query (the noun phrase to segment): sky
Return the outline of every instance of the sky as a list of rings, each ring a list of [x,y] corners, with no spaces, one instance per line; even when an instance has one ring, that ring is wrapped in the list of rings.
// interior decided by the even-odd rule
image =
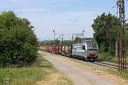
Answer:
[[[84,31],[84,37],[87,38],[92,38],[94,32],[92,27],[91,27],[93,23],[97,16],[102,14],[103,12],[107,13],[109,12],[114,15],[117,16],[117,9],[116,4],[117,0],[0,0],[0,12],[5,11],[13,11],[16,15],[17,16],[21,18],[26,18],[32,23],[30,24],[34,26],[34,32],[39,40],[53,40],[54,38],[54,34],[53,30],[55,30],[55,38],[57,38],[62,39],[58,37],[62,34],[64,34],[63,39],[66,40],[71,40],[73,33],[80,34]],[[128,1],[125,0],[126,19],[128,19]]]

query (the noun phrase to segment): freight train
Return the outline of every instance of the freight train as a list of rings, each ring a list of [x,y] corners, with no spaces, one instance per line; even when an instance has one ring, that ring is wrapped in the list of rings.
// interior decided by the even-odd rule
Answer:
[[[44,46],[40,46],[40,50],[46,51],[49,52],[58,54],[70,57],[79,58],[83,59],[84,60],[91,61],[95,61],[98,57],[98,44],[96,42],[86,41],[87,42],[80,43],[69,45],[58,45]]]

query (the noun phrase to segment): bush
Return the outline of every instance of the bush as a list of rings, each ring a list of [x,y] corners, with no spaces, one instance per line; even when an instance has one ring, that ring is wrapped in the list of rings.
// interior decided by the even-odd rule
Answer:
[[[27,19],[23,19],[17,18],[13,12],[9,11],[10,12],[3,12],[1,16],[0,14],[0,20],[4,17],[3,21],[0,21],[0,67],[14,67],[14,66],[16,67],[27,66],[31,64],[36,60],[37,56],[37,40],[36,36],[33,31],[29,21]]]
[[[115,62],[116,58],[115,56],[111,56],[110,54],[106,52],[107,53],[99,53],[99,57],[100,59],[109,60],[114,60]]]

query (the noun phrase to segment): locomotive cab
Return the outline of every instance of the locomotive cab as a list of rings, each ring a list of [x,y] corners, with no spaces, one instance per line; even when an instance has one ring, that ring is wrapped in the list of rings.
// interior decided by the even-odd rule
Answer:
[[[98,56],[98,47],[97,43],[93,42],[85,42],[87,43],[83,43],[82,48],[84,51],[85,49],[85,58],[88,60],[95,61],[96,58],[97,60]]]

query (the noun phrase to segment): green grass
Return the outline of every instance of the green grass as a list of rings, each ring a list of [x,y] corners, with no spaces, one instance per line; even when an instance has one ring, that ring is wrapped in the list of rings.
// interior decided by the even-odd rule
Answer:
[[[104,70],[110,73],[121,77],[121,78],[128,79],[128,70],[123,70],[119,71],[112,68],[107,68],[109,69]]]
[[[28,67],[18,68],[0,68],[0,85],[35,85],[36,82],[44,80],[43,81],[49,82],[49,77],[51,77],[51,75],[60,74],[59,78],[60,79],[55,82],[57,83],[52,85],[73,85],[73,82],[65,76],[56,70],[52,64],[40,55],[35,63],[32,63],[34,64]],[[7,82],[4,80],[8,78],[9,79]],[[54,79],[53,77],[52,79]]]
[[[46,60],[40,57],[39,57],[35,63],[31,66],[30,67],[18,68],[0,68],[0,85],[9,85],[7,84],[12,85],[31,85],[38,81],[39,81],[48,75],[48,72],[46,70],[54,69],[53,68],[51,63],[50,63]],[[6,82],[5,79],[9,78],[8,79],[10,80]]]
[[[0,79],[0,84],[5,85],[7,85],[9,83],[11,85],[31,85],[35,82],[41,79],[42,79],[43,74],[41,74],[42,72],[40,68],[6,68],[2,69],[1,67],[0,72],[0,76],[1,74]],[[9,81],[7,82],[5,82],[6,77],[7,78],[9,78]]]
[[[99,59],[109,60],[116,61],[117,61],[117,57],[113,56],[112,56],[108,53],[99,53]],[[126,61],[128,64],[128,54],[126,57],[127,60]]]
[[[111,68],[107,69],[107,71],[114,74],[122,77],[123,78],[128,78],[128,70],[118,71]],[[101,59],[108,60],[117,61],[117,57],[113,56],[112,56],[108,53],[99,53],[99,58]],[[127,60],[126,61],[128,64],[128,57],[126,57]]]

